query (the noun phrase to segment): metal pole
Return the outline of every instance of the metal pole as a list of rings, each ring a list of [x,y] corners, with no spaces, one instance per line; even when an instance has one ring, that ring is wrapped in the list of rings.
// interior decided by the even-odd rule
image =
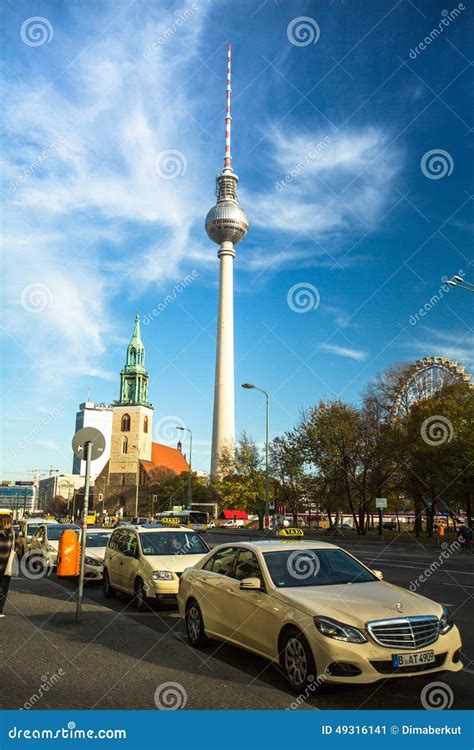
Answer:
[[[92,444],[89,440],[85,445],[86,465],[84,500],[82,515],[81,534],[81,540],[80,567],[77,598],[76,615],[76,622],[79,622],[80,618],[83,594],[85,558],[87,531],[87,520],[89,496],[90,484],[90,475],[91,453]]]
[[[192,505],[192,434],[191,430],[188,430],[190,435],[190,452],[189,467],[188,486],[188,490],[187,509],[191,511]]]
[[[137,469],[136,484],[135,505],[135,517],[138,517],[138,510],[139,490],[139,472],[140,468],[139,457],[139,448],[137,445]]]
[[[265,510],[266,518],[268,518],[268,529],[270,524],[269,513],[269,398],[267,393],[265,391],[266,405],[266,446],[265,450],[266,454],[266,469],[265,492]]]

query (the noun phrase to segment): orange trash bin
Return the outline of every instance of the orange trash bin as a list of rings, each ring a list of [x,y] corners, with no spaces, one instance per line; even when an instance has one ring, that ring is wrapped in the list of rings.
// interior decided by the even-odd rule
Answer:
[[[78,536],[74,530],[70,529],[66,529],[61,535],[59,542],[58,557],[57,576],[78,576],[80,567],[80,544]]]

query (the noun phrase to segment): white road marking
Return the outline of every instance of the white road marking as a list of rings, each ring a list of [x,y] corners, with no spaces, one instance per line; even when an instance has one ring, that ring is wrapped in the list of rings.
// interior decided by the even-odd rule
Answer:
[[[445,582],[444,585],[453,586],[460,586],[460,584],[453,583],[449,583]],[[462,588],[474,588],[474,586],[471,586],[469,585],[464,584],[463,583]]]

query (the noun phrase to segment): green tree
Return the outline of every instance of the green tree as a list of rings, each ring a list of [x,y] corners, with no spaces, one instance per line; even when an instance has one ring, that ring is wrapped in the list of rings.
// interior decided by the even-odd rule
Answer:
[[[229,446],[222,451],[220,457],[221,479],[215,484],[223,506],[229,509],[241,509],[258,516],[260,529],[262,529],[265,510],[265,479],[261,454],[254,440],[243,431],[236,444],[234,450]]]

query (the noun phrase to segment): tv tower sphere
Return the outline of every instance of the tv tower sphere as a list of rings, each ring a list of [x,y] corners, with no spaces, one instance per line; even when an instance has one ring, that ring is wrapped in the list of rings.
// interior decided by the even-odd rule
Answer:
[[[220,477],[220,459],[225,448],[233,451],[235,442],[234,347],[233,274],[234,248],[245,236],[249,226],[246,214],[239,206],[237,195],[238,176],[232,170],[231,141],[231,49],[229,44],[227,58],[227,105],[225,121],[225,151],[224,168],[216,177],[216,192],[217,202],[206,216],[205,227],[209,238],[219,246],[217,253],[219,260],[219,288],[215,380],[211,464],[211,477]]]
[[[230,242],[234,245],[238,244],[246,235],[249,225],[246,214],[240,207],[237,200],[237,185],[238,177],[232,172],[226,172],[225,170],[216,177],[217,187],[216,191],[217,197],[217,204],[208,212],[205,223],[206,232],[211,240],[220,246],[224,242]]]

